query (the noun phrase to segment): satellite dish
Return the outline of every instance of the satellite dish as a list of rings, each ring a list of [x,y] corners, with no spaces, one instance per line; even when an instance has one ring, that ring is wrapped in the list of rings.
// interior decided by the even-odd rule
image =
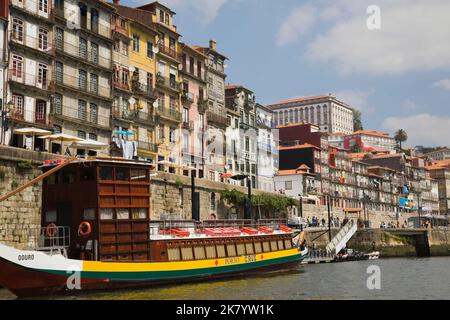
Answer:
[[[130,105],[134,105],[134,104],[136,101],[134,97],[130,97],[128,101],[130,104]]]
[[[158,100],[155,100],[152,105],[153,105],[154,108],[158,108],[159,105]]]
[[[157,54],[158,52],[159,54],[159,47],[157,47],[153,46],[153,52]]]
[[[134,72],[135,71],[135,67],[134,66],[130,66],[129,69],[130,72]]]

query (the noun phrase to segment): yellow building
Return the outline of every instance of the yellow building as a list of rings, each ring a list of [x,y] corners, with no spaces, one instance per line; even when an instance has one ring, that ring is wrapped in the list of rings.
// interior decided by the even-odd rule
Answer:
[[[127,49],[128,63],[118,78],[119,80],[123,79],[122,84],[119,88],[122,93],[122,109],[128,110],[122,117],[129,122],[120,127],[116,127],[115,130],[126,130],[134,132],[136,134],[127,138],[136,142],[137,149],[136,156],[143,160],[148,160],[156,164],[158,160],[158,148],[155,131],[156,123],[154,105],[157,97],[154,90],[155,81],[156,53],[156,39],[157,33],[150,22],[145,23],[146,19],[136,19],[139,15],[141,10],[117,5],[118,13],[128,22],[124,25],[127,27],[129,41]]]
[[[144,88],[147,94],[136,95],[136,90],[133,90],[133,102],[147,121],[146,126],[155,125],[145,133],[144,128],[140,123],[136,135],[139,146],[148,147],[147,149],[139,147],[140,155],[148,156],[155,155],[151,159],[160,164],[158,169],[163,170],[167,169],[171,172],[178,173],[181,160],[181,148],[179,144],[179,130],[181,126],[180,98],[181,86],[179,71],[180,60],[178,40],[180,36],[177,32],[176,26],[172,25],[175,12],[157,2],[135,8],[116,5],[119,13],[130,20],[130,45],[129,49],[130,79],[139,79],[135,84],[140,88]],[[157,104],[152,103],[156,97]],[[147,113],[152,121],[146,118]],[[163,164],[168,162],[174,165]]]

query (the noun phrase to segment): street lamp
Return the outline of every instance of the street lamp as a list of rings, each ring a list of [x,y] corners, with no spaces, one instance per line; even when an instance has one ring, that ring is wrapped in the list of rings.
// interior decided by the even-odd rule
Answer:
[[[185,166],[181,169],[188,171],[190,171],[191,177],[191,211],[192,219],[196,221],[200,221],[200,216],[198,203],[198,199],[196,198],[195,185],[195,176],[194,174],[196,170],[196,168],[192,166]]]
[[[252,212],[251,195],[252,197],[251,190],[251,180],[249,175],[242,174],[238,174],[238,175],[231,176],[230,179],[239,181],[242,180],[247,179],[248,192],[248,196],[245,207],[244,215],[244,219],[252,219]]]
[[[7,116],[13,108],[14,107],[14,103],[11,101],[10,101],[4,105],[0,105],[1,115],[1,129],[2,127],[1,136],[1,141],[4,145],[5,143],[5,137],[7,126]]]
[[[364,225],[366,228],[369,227],[369,216],[367,212],[367,204],[370,200],[370,196],[366,195],[368,194],[363,193],[363,196],[361,200],[362,200],[363,204],[364,223]]]

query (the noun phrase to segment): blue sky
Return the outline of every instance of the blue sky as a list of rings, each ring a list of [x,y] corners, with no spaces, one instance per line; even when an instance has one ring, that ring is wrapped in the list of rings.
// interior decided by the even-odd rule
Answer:
[[[364,127],[391,133],[403,127],[411,137],[406,145],[450,145],[450,31],[448,20],[449,0],[316,0],[312,1],[294,0],[162,0],[161,2],[176,11],[175,22],[184,42],[206,46],[211,38],[217,39],[219,50],[231,59],[227,64],[228,83],[245,85],[254,91],[260,104],[268,104],[280,100],[299,96],[332,93],[342,100],[362,111]],[[370,4],[376,4],[380,11],[379,19],[373,20],[373,11],[366,13]],[[133,6],[148,3],[144,0],[122,0],[121,4]],[[380,29],[369,30],[366,21],[379,22]]]

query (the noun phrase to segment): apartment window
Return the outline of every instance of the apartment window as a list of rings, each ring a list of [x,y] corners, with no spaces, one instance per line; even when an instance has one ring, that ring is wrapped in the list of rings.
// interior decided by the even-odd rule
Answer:
[[[15,117],[20,117],[22,118],[24,114],[24,99],[23,95],[14,94],[12,95],[12,99],[14,106],[14,110],[13,112]]]
[[[86,132],[82,131],[83,130],[78,130],[77,132],[77,136],[82,139],[86,139]]]
[[[62,132],[62,127],[58,125],[54,125],[53,129],[53,133],[56,134],[58,134]]]
[[[94,32],[98,33],[99,23],[99,14],[97,10],[93,8],[91,10],[91,30]]]
[[[23,42],[23,35],[24,37],[23,30],[23,21],[20,20],[16,18],[13,18],[13,32],[12,36],[13,40],[20,42]]]
[[[87,59],[87,40],[83,38],[79,38],[79,54],[80,58],[85,59]]]
[[[57,61],[55,64],[56,82],[62,83],[63,81],[63,65],[62,63]]]
[[[214,211],[215,209],[216,211],[216,196],[214,192],[212,192],[210,198],[210,209]],[[214,172],[211,173],[214,175]],[[214,180],[214,178],[210,179],[213,180]]]
[[[20,80],[23,76],[23,57],[17,55],[13,55],[12,58],[12,75],[16,78],[20,78]]]
[[[153,43],[149,41],[147,43],[147,57],[151,59],[153,59],[154,55],[153,48]]]
[[[41,28],[40,27],[38,32],[39,34],[39,49],[42,50],[47,50],[48,48],[48,30]]]
[[[56,33],[55,37],[56,41],[56,48],[59,50],[63,50],[64,34],[64,33],[63,29],[60,28],[56,28]]]
[[[94,123],[98,123],[98,106],[94,103],[90,103],[90,122]]]
[[[36,104],[35,121],[38,122],[45,122],[46,105],[46,101],[38,100]]]
[[[133,51],[137,52],[141,51],[139,49],[139,45],[140,39],[139,41],[139,36],[135,34],[133,34],[132,39],[132,45]]]
[[[168,13],[165,13],[165,24],[168,25],[170,24],[169,15]]]
[[[48,0],[39,0],[39,11],[46,13],[48,13]]]
[[[121,84],[125,86],[129,85],[128,84],[129,69],[128,71],[128,69],[122,69],[121,76]]]
[[[292,181],[285,181],[285,190],[292,190]]]
[[[86,108],[86,101],[80,100],[78,102],[78,119],[81,120],[87,120],[87,118],[86,113],[87,115]]]
[[[149,93],[153,87],[153,75],[154,74],[147,72],[147,86]]]
[[[47,87],[48,73],[48,66],[44,64],[38,64],[38,84],[40,87],[45,89]]]
[[[183,133],[183,151],[186,153],[190,152],[189,151],[189,135],[185,133],[184,135]]]
[[[94,64],[98,64],[99,62],[99,53],[98,44],[94,43],[91,43],[91,59]]]
[[[158,131],[158,139],[160,143],[164,143],[165,141],[165,133],[164,126],[159,126]]]
[[[189,121],[189,109],[187,108],[183,108],[183,116],[182,114],[183,118],[182,119],[184,123],[188,123]]]
[[[194,58],[192,57],[190,57],[190,73],[193,74],[194,74]]]
[[[85,70],[81,70],[80,68],[79,73],[79,88],[85,90],[87,89],[87,72]]]
[[[170,37],[169,38],[169,48],[173,50],[176,50],[176,40],[174,38]]]
[[[173,113],[176,109],[176,102],[175,98],[171,96],[170,99],[170,109]]]
[[[169,142],[171,143],[175,143],[176,141],[176,137],[175,132],[176,134],[176,129],[171,127],[169,130]]]
[[[250,142],[249,137],[245,137],[245,151],[248,152],[249,152],[250,148]]]
[[[60,114],[61,116],[62,112],[63,98],[61,94],[57,93],[56,93],[54,97],[54,113],[56,114]]]
[[[165,19],[164,11],[160,11],[160,15],[159,19],[161,23],[164,23]]]
[[[199,129],[203,129],[204,127],[204,116],[203,114],[199,114],[198,117],[198,125]]]
[[[201,61],[197,61],[197,76],[200,78],[202,78],[202,65]]]
[[[87,6],[85,4],[81,3],[79,3],[80,13],[80,24],[81,28],[87,29]]]
[[[98,94],[98,75],[90,73],[90,91],[94,93]]]
[[[91,133],[89,133],[89,139],[92,140],[97,141],[98,139],[98,138],[97,134]]]

